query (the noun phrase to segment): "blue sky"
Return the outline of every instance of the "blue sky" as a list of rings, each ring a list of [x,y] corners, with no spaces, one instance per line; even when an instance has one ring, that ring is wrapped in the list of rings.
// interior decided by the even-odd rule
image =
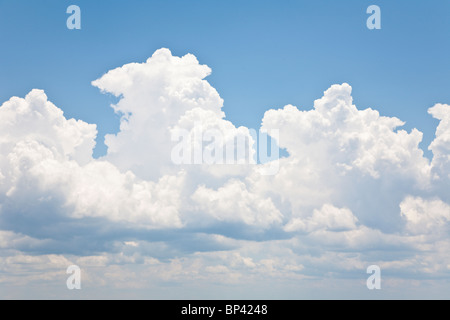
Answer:
[[[363,298],[450,298],[450,89],[450,25],[448,1],[323,0],[305,1],[203,1],[122,1],[0,0],[0,284],[0,298],[217,298],[240,299]],[[263,128],[284,151],[282,158],[262,163],[227,166],[220,162],[195,164],[174,161],[174,143],[173,134],[221,133],[217,151],[240,138],[251,139],[250,130]],[[74,263],[82,269],[82,291],[66,290],[66,268]],[[382,291],[366,289],[367,266],[378,265],[382,271]],[[368,30],[366,8],[374,4],[381,8],[381,30]],[[81,31],[66,28],[68,5],[81,7]],[[234,144],[237,159],[242,155]]]
[[[378,1],[382,14],[382,30],[370,30],[366,29],[366,9],[372,1],[131,1],[76,1],[82,11],[82,30],[68,30],[65,26],[68,15],[65,11],[71,1],[0,1],[0,40],[3,48],[0,53],[0,99],[4,101],[13,95],[22,96],[33,88],[44,88],[55,104],[62,107],[67,116],[98,124],[99,135],[96,156],[106,153],[103,143],[104,134],[117,132],[119,120],[108,105],[115,99],[100,94],[90,83],[109,69],[131,62],[144,62],[156,49],[167,47],[177,56],[192,52],[203,63],[212,68],[213,72],[207,79],[218,91],[225,101],[224,112],[233,123],[258,129],[264,112],[270,108],[279,108],[289,103],[307,109],[311,108],[313,101],[332,84],[346,82],[352,85],[355,104],[362,109],[368,107],[376,108],[384,115],[398,117],[406,122],[406,130],[416,127],[424,133],[424,147],[434,138],[436,122],[425,111],[437,101],[450,101],[448,72],[450,65],[447,53],[450,45],[448,36],[450,4],[446,1]]]

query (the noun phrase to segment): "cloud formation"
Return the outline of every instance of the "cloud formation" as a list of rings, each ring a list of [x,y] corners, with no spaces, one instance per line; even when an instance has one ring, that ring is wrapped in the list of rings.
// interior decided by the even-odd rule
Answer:
[[[434,156],[430,162],[419,147],[423,134],[416,129],[406,132],[400,119],[382,116],[374,109],[359,110],[353,103],[350,84],[333,84],[309,110],[289,105],[277,110],[268,110],[262,120],[261,131],[278,130],[279,135],[272,137],[289,155],[276,160],[280,170],[274,175],[262,175],[260,170],[270,165],[251,162],[242,165],[208,164],[181,165],[173,162],[174,136],[184,131],[194,135],[209,129],[220,133],[219,150],[235,139],[244,138],[252,146],[250,158],[256,153],[255,141],[248,128],[236,126],[226,119],[219,94],[205,79],[212,71],[190,54],[175,58],[168,49],[159,49],[145,63],[130,63],[110,71],[91,83],[101,90],[121,98],[113,108],[121,117],[120,132],[106,136],[107,154],[98,160],[91,157],[97,133],[95,124],[65,118],[62,111],[49,101],[44,91],[34,89],[25,98],[13,97],[0,107],[0,258],[1,282],[13,285],[47,277],[56,281],[58,275],[49,271],[71,262],[87,268],[88,279],[93,285],[104,286],[108,277],[116,279],[116,284],[139,288],[150,284],[138,281],[140,272],[157,281],[190,281],[194,279],[207,283],[219,273],[226,284],[265,278],[292,280],[357,277],[369,265],[375,263],[398,277],[440,277],[447,280],[450,262],[449,248],[450,212],[450,105],[436,104],[428,112],[439,121],[435,138],[429,147]],[[25,261],[35,261],[31,268],[46,270],[33,277],[18,279]]]

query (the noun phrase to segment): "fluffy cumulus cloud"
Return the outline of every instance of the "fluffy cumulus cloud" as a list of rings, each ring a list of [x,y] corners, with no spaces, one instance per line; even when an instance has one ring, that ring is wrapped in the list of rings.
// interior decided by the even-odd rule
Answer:
[[[241,134],[251,139],[246,127],[237,128],[231,123],[223,119],[225,115],[221,109],[223,102],[218,93],[204,78],[210,74],[211,70],[208,66],[199,64],[195,56],[188,54],[183,57],[174,57],[168,49],[159,49],[144,63],[136,63],[128,64],[110,71],[91,83],[103,91],[121,98],[119,102],[113,106],[114,110],[121,115],[120,133],[105,136],[105,143],[108,147],[108,152],[105,159],[115,165],[122,170],[131,170],[136,174],[145,179],[156,179],[165,173],[172,172],[172,150],[176,141],[182,136],[184,131],[192,132],[191,137],[203,125],[206,132],[216,130],[224,140],[221,144]]]
[[[144,63],[131,63],[109,71],[91,83],[103,92],[115,95],[120,100],[112,107],[120,116],[120,131],[105,137],[107,155],[97,159],[92,157],[97,134],[96,125],[65,117],[62,110],[53,104],[42,90],[34,89],[24,97],[13,97],[0,106],[0,281],[9,291],[4,297],[24,296],[21,286],[45,285],[54,288],[65,281],[65,267],[77,263],[84,271],[83,280],[94,296],[108,293],[100,288],[119,288],[125,292],[158,287],[160,294],[170,298],[178,294],[166,288],[186,286],[203,293],[213,289],[224,294],[233,288],[253,288],[270,293],[286,289],[296,298],[296,285],[301,284],[319,295],[344,281],[356,296],[365,287],[365,268],[371,264],[379,264],[387,278],[386,285],[393,292],[405,287],[405,281],[435,281],[447,281],[450,274],[450,195],[450,105],[437,104],[428,110],[439,122],[435,138],[429,147],[434,157],[427,160],[419,146],[423,134],[416,129],[406,132],[400,119],[382,116],[374,109],[360,109],[353,104],[350,84],[334,84],[309,108],[288,106],[267,111],[262,119],[261,132],[278,132],[271,137],[289,155],[263,164],[255,161],[259,145],[249,128],[236,126],[226,119],[220,95],[205,79],[212,71],[190,54],[177,58],[167,49],[159,49]],[[267,174],[266,168],[275,164],[277,169]],[[243,290],[242,297],[252,297],[252,292]]]
[[[51,223],[46,219],[53,215],[62,219],[68,218],[79,219],[86,217],[103,217],[109,220],[137,223],[150,228],[160,226],[177,227],[181,226],[178,214],[179,200],[175,191],[182,185],[183,175],[165,176],[155,182],[139,180],[131,171],[120,172],[117,167],[106,161],[99,161],[92,159],[92,151],[96,134],[96,127],[85,122],[65,119],[62,111],[51,103],[43,91],[34,89],[23,99],[13,97],[0,108],[0,116],[2,120],[1,163],[2,219],[13,228],[16,223],[28,216],[40,225]]]
[[[432,116],[440,121],[440,122],[436,130],[436,139],[430,144],[429,148],[433,153],[433,167],[437,174],[436,179],[440,179],[448,181],[450,177],[450,105],[440,104],[436,104],[436,105],[428,110],[428,111]]]

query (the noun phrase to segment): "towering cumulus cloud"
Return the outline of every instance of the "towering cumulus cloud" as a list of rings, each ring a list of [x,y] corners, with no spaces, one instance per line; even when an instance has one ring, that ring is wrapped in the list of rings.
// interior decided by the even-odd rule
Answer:
[[[437,104],[428,111],[439,122],[435,138],[429,147],[434,156],[430,162],[419,147],[423,134],[416,129],[406,132],[400,119],[382,116],[374,109],[359,109],[353,104],[350,84],[333,84],[309,110],[289,105],[265,113],[260,130],[266,132],[280,132],[272,137],[289,155],[276,160],[279,170],[270,175],[260,173],[272,163],[255,163],[257,143],[249,128],[236,126],[225,118],[222,98],[205,79],[212,71],[190,54],[175,58],[168,49],[159,49],[145,63],[130,63],[110,71],[91,84],[120,98],[112,109],[121,116],[119,132],[105,136],[107,154],[98,159],[92,157],[97,131],[95,125],[64,117],[63,111],[49,101],[44,91],[33,89],[25,98],[13,97],[0,106],[0,281],[11,288],[43,281],[54,285],[69,264],[76,263],[84,270],[85,280],[93,287],[153,288],[166,281],[188,285],[192,282],[222,286],[255,285],[262,279],[268,283],[301,283],[313,280],[358,278],[368,265],[377,263],[390,278],[392,287],[401,286],[403,279],[447,279],[450,265],[450,194],[450,105]],[[237,164],[211,163],[206,156],[225,150],[241,139],[249,149],[232,151]],[[183,133],[194,146],[187,162],[179,163],[173,159]],[[196,150],[196,135],[208,141]]]
[[[172,138],[173,130],[185,129],[191,131],[195,124],[207,126],[211,125],[222,132],[226,131],[226,135],[250,134],[243,129],[241,133],[228,121],[223,120],[224,116],[222,109],[223,101],[217,92],[204,78],[211,73],[211,69],[205,65],[200,65],[195,56],[188,54],[181,58],[172,56],[168,49],[159,49],[144,64],[132,63],[110,71],[99,79],[92,82],[94,86],[121,98],[119,102],[113,106],[114,110],[121,115],[120,132],[114,135],[106,135],[105,142],[109,149],[106,159],[121,169],[131,170],[140,176],[147,179],[156,179],[165,173],[170,172],[170,167],[174,164],[171,160]]]

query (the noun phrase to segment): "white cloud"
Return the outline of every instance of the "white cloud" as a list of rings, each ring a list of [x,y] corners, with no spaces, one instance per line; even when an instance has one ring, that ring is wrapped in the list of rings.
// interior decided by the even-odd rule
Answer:
[[[406,220],[406,229],[414,234],[435,234],[438,232],[444,232],[445,236],[450,228],[450,205],[440,200],[441,199],[426,200],[420,197],[414,197],[408,196],[405,200],[400,203],[401,214]],[[442,230],[445,226],[447,229]]]
[[[211,215],[219,221],[244,223],[251,226],[256,226],[262,228],[267,228],[276,226],[281,223],[282,215],[275,206],[270,198],[264,198],[257,194],[250,192],[242,181],[235,180],[231,180],[222,187],[217,190],[210,189],[203,186],[199,186],[192,196],[198,210],[205,212]]]
[[[122,115],[120,128],[120,132],[115,135],[107,135],[104,142],[108,147],[108,152],[105,158],[123,170],[131,170],[140,177],[156,179],[168,172],[173,165],[171,158],[171,150],[174,144],[171,140],[171,134],[170,129],[176,125],[180,119],[186,112],[197,108],[203,110],[206,118],[210,119],[215,116],[218,120],[225,116],[221,110],[223,101],[217,92],[204,78],[211,73],[211,69],[204,65],[200,65],[194,55],[188,54],[180,58],[173,56],[168,49],[159,49],[144,63],[131,63],[110,71],[92,84],[105,92],[111,93],[121,98],[120,102],[113,106],[114,110]],[[197,112],[196,117],[201,111],[192,111]]]
[[[314,209],[312,216],[306,219],[295,218],[288,223],[284,228],[287,232],[296,231],[305,231],[310,232],[321,229],[335,231],[352,230],[356,228],[357,219],[349,209],[345,208],[337,208],[328,204],[324,204],[320,210]]]
[[[280,129],[279,144],[282,148],[286,148],[290,156],[280,160],[280,169],[277,175],[265,177],[253,176],[254,183],[262,193],[275,195],[289,204],[292,216],[302,218],[309,216],[313,210],[329,203],[339,207],[348,207],[362,224],[392,232],[402,224],[397,206],[405,196],[413,192],[423,192],[432,188],[431,177],[431,165],[419,147],[423,134],[414,128],[410,133],[396,128],[404,123],[400,119],[380,116],[378,111],[370,109],[360,110],[352,104],[351,87],[347,84],[332,86],[324,92],[323,97],[315,101],[313,109],[304,111],[290,105],[278,110],[270,110],[265,113],[262,124],[263,130]]]
[[[24,99],[13,97],[0,107],[0,117],[2,121],[0,128],[0,142],[3,148],[2,156],[6,154],[14,144],[20,141],[36,141],[48,148],[52,153],[62,158],[74,160],[80,163],[87,163],[91,158],[92,150],[95,145],[95,140],[97,132],[95,125],[72,119],[68,120],[64,117],[62,110],[57,107],[48,101],[44,91],[35,89],[30,92]]]
[[[0,147],[3,151],[0,157],[1,173],[0,189],[4,200],[2,206],[3,214],[12,215],[29,214],[25,210],[39,216],[47,205],[56,205],[55,214],[73,218],[90,217],[104,217],[110,220],[140,223],[146,227],[180,227],[181,223],[178,217],[179,190],[183,183],[183,174],[162,177],[158,182],[144,181],[140,180],[130,171],[122,173],[111,163],[92,159],[91,155],[96,133],[95,126],[74,119],[66,120],[61,110],[48,101],[43,91],[33,90],[25,99],[13,98],[0,108],[0,117],[3,121],[0,126],[0,131],[4,133],[0,142]]]
[[[352,104],[351,87],[347,84],[332,86],[324,92],[324,96],[314,102],[314,109],[307,111],[300,111],[296,107],[289,105],[279,110],[270,110],[266,112],[263,121],[263,129],[281,129],[279,141],[280,146],[287,149],[291,156],[305,164],[314,165],[323,169],[329,169],[343,175],[350,171],[357,170],[378,179],[383,174],[407,175],[422,183],[427,183],[429,171],[427,159],[423,157],[423,152],[418,146],[422,138],[422,133],[415,129],[408,133],[403,130],[394,130],[404,124],[400,119],[380,116],[378,111],[370,109],[359,110]]]
[[[438,172],[440,174],[447,179],[450,179],[450,110],[450,105],[442,104],[437,104],[428,110],[428,111],[432,116],[440,121],[440,122],[436,130],[436,136],[432,143],[430,144],[429,148],[433,153],[433,159],[432,163]]]
[[[450,216],[449,195],[450,109],[448,105],[438,104],[428,110],[431,115],[440,120],[435,140],[429,145],[434,157],[430,163],[419,147],[423,134],[414,128],[409,132],[399,129],[404,123],[396,118],[382,116],[374,109],[359,110],[352,101],[350,84],[332,85],[309,111],[290,105],[266,112],[262,122],[262,131],[279,130],[278,144],[290,154],[279,160],[279,171],[273,175],[260,175],[262,164],[228,165],[176,165],[171,157],[174,145],[171,136],[184,131],[192,135],[215,129],[224,140],[218,142],[220,148],[237,138],[246,138],[251,145],[254,141],[248,128],[236,126],[225,118],[219,94],[204,78],[211,73],[210,68],[200,64],[192,54],[177,58],[166,49],[159,49],[145,63],[131,63],[110,71],[92,84],[120,98],[113,110],[122,115],[120,132],[106,137],[108,153],[100,159],[91,158],[97,132],[95,125],[65,118],[63,112],[49,101],[42,90],[33,90],[24,98],[13,97],[0,107],[0,265],[5,275],[0,280],[8,284],[57,278],[49,273],[67,263],[79,263],[90,269],[86,277],[96,285],[105,286],[114,278],[119,287],[142,288],[151,284],[139,280],[141,274],[147,274],[154,282],[212,281],[219,273],[224,283],[238,284],[244,279],[255,284],[269,274],[272,281],[347,276],[374,262],[396,271],[406,267],[408,276],[414,275],[446,277],[450,263],[448,232]],[[18,281],[24,266],[15,271],[13,265],[28,265],[27,260],[47,269],[43,276],[34,275]],[[210,152],[208,144],[201,147]]]

